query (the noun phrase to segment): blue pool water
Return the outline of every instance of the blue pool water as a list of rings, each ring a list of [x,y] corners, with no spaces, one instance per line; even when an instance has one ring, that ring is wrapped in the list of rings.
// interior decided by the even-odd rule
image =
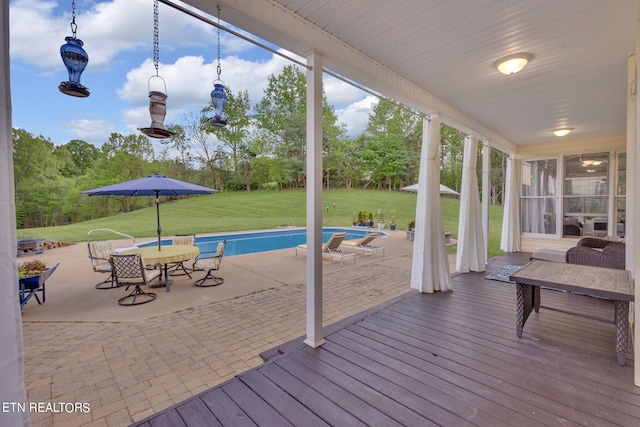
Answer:
[[[206,236],[196,236],[196,243],[201,253],[208,252],[215,252],[219,242],[226,240],[225,256],[231,256],[289,248],[293,248],[300,244],[306,243],[306,229],[301,228],[283,230],[240,233]],[[323,242],[327,241],[333,233],[345,231],[347,234],[345,240],[361,238],[369,232],[367,228],[362,229],[330,228],[323,228]],[[161,244],[166,245],[171,244],[171,239],[163,239]],[[148,246],[157,244],[157,241],[137,245],[140,246]]]

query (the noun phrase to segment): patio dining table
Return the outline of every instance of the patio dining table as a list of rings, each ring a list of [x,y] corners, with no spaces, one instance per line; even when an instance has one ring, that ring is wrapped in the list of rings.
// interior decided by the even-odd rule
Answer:
[[[633,280],[629,271],[623,270],[556,262],[535,259],[510,275],[509,279],[516,284],[517,300],[517,315],[516,324],[518,337],[522,336],[523,329],[526,321],[532,311],[538,312],[541,306],[540,287],[556,290],[566,291],[583,295],[613,300],[615,304],[614,320],[616,325],[616,346],[617,360],[620,365],[625,365],[629,331],[629,302],[634,302]]]
[[[168,277],[168,264],[189,260],[199,255],[199,250],[197,246],[189,245],[163,245],[160,250],[157,246],[142,247],[131,249],[121,252],[121,254],[140,254],[146,265],[154,265],[158,264],[163,265],[164,276],[166,291],[169,292],[171,282]]]

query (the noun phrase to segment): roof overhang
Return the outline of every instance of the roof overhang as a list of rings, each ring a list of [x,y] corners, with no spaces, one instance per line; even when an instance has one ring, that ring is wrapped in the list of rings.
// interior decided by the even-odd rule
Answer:
[[[385,2],[358,0],[263,0],[241,1],[221,0],[221,19],[303,57],[314,51],[324,55],[324,67],[428,115],[438,114],[443,122],[508,151],[515,151],[518,145],[561,141],[551,131],[564,125],[575,129],[561,140],[621,138],[626,134],[627,78],[628,59],[635,51],[639,2],[635,0],[565,0],[561,1],[497,0],[466,1],[414,0],[399,2]],[[520,73],[508,76],[499,73],[493,65],[498,58],[517,52],[529,52],[533,59]],[[185,0],[184,2],[215,16],[218,2],[205,0]]]

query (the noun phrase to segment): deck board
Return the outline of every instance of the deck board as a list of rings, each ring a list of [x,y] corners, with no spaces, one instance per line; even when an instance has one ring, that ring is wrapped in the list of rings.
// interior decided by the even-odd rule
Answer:
[[[520,339],[516,333],[516,292],[515,285],[483,279],[486,273],[467,273],[453,276],[453,292],[428,294],[414,292],[330,329],[323,346],[313,349],[302,345],[302,340],[286,343],[268,353],[274,356],[262,365],[136,424],[140,426],[171,425],[271,426],[292,425],[388,426],[471,425],[487,426],[596,425],[640,425],[640,389],[633,384],[633,355],[630,347],[626,366],[617,365],[612,301],[543,289],[541,313],[532,313]],[[488,272],[507,264],[526,264],[528,254],[510,254],[490,261]]]
[[[280,426],[284,427],[294,425],[287,421],[285,417],[277,411],[258,395],[254,392],[241,381],[230,381],[222,386],[222,390],[253,420],[259,420],[256,425],[267,425]]]
[[[294,425],[305,425],[311,427],[325,427],[329,425],[288,393],[272,382],[266,377],[262,371],[251,371],[241,377],[241,381],[268,404],[274,408],[278,413],[283,415],[286,419]]]
[[[273,362],[260,371],[264,375],[272,381],[277,384],[286,392],[298,400],[330,425],[339,425],[345,427],[364,427],[366,425],[340,406],[333,404],[322,394],[304,383],[301,379],[295,376],[298,375],[305,377],[308,382],[315,384],[315,379],[310,377],[309,373],[293,369],[294,372],[289,372]]]
[[[255,427],[256,425],[238,405],[220,388],[215,388],[205,392],[198,397],[206,406],[211,413],[211,414],[215,414],[216,419],[224,426]]]
[[[297,361],[293,358],[287,357],[275,361],[274,363],[292,374],[305,383],[308,387],[313,389],[322,394],[330,405],[348,412],[355,418],[364,424],[363,420],[378,420],[378,423],[372,425],[386,426],[399,426],[399,424],[391,419],[377,408],[370,405],[332,382],[328,379],[314,371],[304,364]]]

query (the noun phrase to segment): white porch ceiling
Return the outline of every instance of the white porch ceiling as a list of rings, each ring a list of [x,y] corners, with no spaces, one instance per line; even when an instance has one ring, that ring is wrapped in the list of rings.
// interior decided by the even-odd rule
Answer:
[[[518,145],[576,139],[623,138],[626,132],[627,82],[627,59],[634,53],[639,5],[638,0],[337,0],[221,0],[222,19],[299,55],[305,55],[312,49],[320,49],[325,56],[326,67],[384,94],[427,112],[437,111],[447,117],[441,103],[446,103],[457,114],[451,114],[453,121],[484,137]],[[396,75],[432,96],[413,102],[398,96],[398,91],[384,85],[375,70],[358,69],[343,53],[345,45],[358,51],[361,57],[382,65]],[[534,57],[521,73],[510,76],[501,75],[492,65],[498,58],[517,52],[530,52]],[[218,2],[209,0],[185,0],[211,15],[215,15]],[[575,128],[569,136],[560,139],[551,133],[552,129],[565,126]],[[293,16],[298,26],[282,21],[282,15]]]

